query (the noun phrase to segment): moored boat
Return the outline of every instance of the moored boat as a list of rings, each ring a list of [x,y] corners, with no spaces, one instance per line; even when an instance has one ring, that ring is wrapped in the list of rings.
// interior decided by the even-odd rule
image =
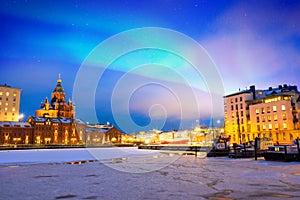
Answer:
[[[300,161],[300,156],[299,149],[294,145],[279,145],[275,146],[269,146],[267,151],[263,153],[265,160],[270,161]]]

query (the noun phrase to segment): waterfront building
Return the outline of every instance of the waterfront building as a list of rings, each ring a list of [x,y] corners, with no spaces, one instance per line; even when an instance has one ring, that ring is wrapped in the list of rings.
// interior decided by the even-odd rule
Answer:
[[[19,115],[20,99],[21,89],[19,88],[14,88],[5,84],[6,85],[0,85],[0,121],[5,121],[18,122],[19,120]]]
[[[87,125],[86,128],[86,136],[85,140],[84,140],[87,145],[98,145],[107,144],[116,143],[120,144],[122,141],[122,133],[116,127],[108,125],[103,125],[98,124],[94,125]]]
[[[263,138],[267,138],[277,143],[289,143],[294,139],[299,136],[300,102],[300,94],[296,86],[289,86],[285,84],[284,85],[280,85],[276,88],[269,87],[267,90],[256,90],[255,86],[251,86],[250,89],[231,94],[224,97],[224,105],[225,131],[231,138],[231,143],[241,143],[253,141],[255,137]]]
[[[83,143],[85,132],[85,124],[80,120],[69,118],[56,118],[44,117],[30,116],[27,121],[33,128],[33,138],[32,143],[35,144],[79,144]]]
[[[33,133],[33,128],[29,123],[25,122],[11,122],[5,121],[7,122],[0,122],[0,144],[8,145],[9,144],[30,144],[32,143]]]
[[[33,134],[32,143],[37,144],[79,144],[83,143],[85,136],[86,129],[84,122],[75,118],[75,107],[70,99],[66,103],[66,95],[62,86],[62,81],[59,74],[57,84],[52,93],[50,102],[47,97],[46,97],[43,103],[41,103],[40,109],[35,111],[35,116],[30,116],[27,121],[33,128]]]

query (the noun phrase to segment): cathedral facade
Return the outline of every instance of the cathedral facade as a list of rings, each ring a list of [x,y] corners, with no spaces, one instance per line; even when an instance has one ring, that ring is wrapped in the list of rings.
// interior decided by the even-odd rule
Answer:
[[[70,99],[66,102],[66,95],[62,86],[62,81],[59,74],[56,86],[51,94],[51,98],[50,102],[46,96],[45,100],[40,104],[40,109],[35,111],[35,116],[30,116],[27,121],[33,128],[32,144],[82,144],[84,140],[85,136],[86,129],[85,124],[81,120],[75,119],[75,107]]]

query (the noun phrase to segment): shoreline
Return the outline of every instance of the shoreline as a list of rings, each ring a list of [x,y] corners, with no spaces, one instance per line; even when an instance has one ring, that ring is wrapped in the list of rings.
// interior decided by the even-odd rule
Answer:
[[[37,144],[30,145],[32,144],[24,145],[15,145],[11,144],[13,145],[1,145],[0,147],[0,151],[13,150],[23,150],[42,149],[64,149],[83,148],[99,148],[118,147],[134,147],[134,145],[132,144],[112,144],[98,145],[94,145],[76,144],[72,145],[56,144],[45,144],[35,145]]]

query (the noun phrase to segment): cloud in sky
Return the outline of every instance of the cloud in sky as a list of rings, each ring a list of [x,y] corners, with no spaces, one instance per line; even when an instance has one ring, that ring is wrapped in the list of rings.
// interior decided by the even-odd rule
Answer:
[[[100,81],[97,89],[96,100],[96,106],[99,121],[104,121],[108,119],[115,125],[117,125],[115,119],[112,115],[111,108],[112,107],[118,111],[117,115],[123,118],[131,117],[137,124],[147,126],[151,119],[155,121],[158,125],[162,120],[166,120],[165,129],[177,129],[184,127],[191,127],[197,118],[203,120],[211,118],[212,108],[212,94],[199,89],[190,87],[189,85],[176,82],[170,82],[148,76],[144,76],[134,73],[127,73],[118,71],[108,70]],[[85,112],[76,113],[91,123],[92,118]],[[218,112],[215,117],[221,118],[223,114],[222,101],[218,108],[217,107]],[[126,76],[126,81],[122,80],[121,85],[117,85],[122,76]],[[148,84],[143,85],[135,84],[140,82]],[[127,109],[129,109],[130,116],[127,115]],[[217,99],[222,99],[222,96],[218,96]],[[180,121],[183,121],[180,128]],[[110,77],[119,77],[113,79]],[[157,124],[156,128],[160,128]],[[131,87],[135,88],[133,91]],[[132,92],[131,94],[127,91]]]
[[[300,59],[299,55],[300,47],[300,23],[299,4],[281,9],[279,5],[273,5],[273,2],[266,1],[259,4],[240,2],[224,12],[216,18],[213,24],[216,29],[216,33],[200,38],[201,42],[208,51],[218,66],[224,81],[225,88],[227,93],[234,92],[240,87],[243,89],[251,84],[256,84],[262,88],[270,86],[276,86],[283,83],[300,84],[298,76],[300,73]]]

